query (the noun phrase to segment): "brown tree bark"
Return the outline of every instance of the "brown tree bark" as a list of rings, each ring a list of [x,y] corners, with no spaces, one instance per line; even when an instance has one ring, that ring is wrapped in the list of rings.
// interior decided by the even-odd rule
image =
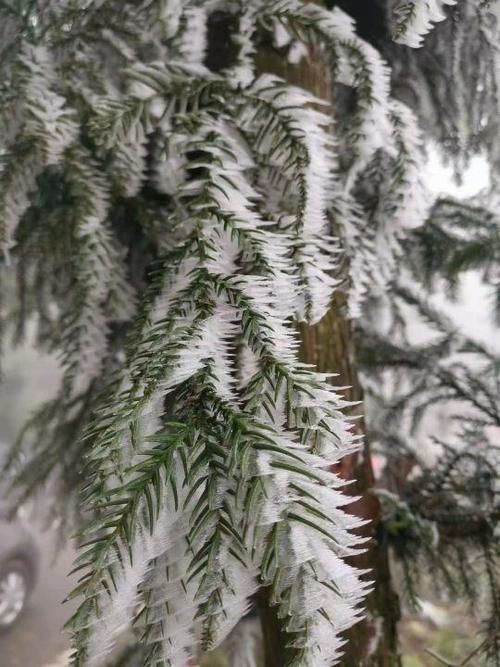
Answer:
[[[388,554],[386,546],[378,542],[376,537],[381,519],[380,503],[373,492],[374,479],[368,442],[365,438],[363,450],[358,454],[346,457],[338,467],[337,473],[353,481],[349,492],[362,497],[348,508],[352,513],[371,520],[361,531],[370,538],[368,550],[353,559],[353,565],[363,569],[370,569],[374,587],[366,602],[366,617],[346,634],[347,643],[341,667],[399,667],[401,663],[397,649],[397,622],[399,618],[399,605],[397,596],[392,588]],[[352,324],[347,317],[345,299],[342,294],[338,292],[330,309],[321,322],[313,326],[301,325],[302,359],[315,365],[319,371],[336,372],[335,385],[351,387],[343,392],[349,400],[362,402],[362,392],[354,366],[354,340]],[[257,57],[258,66],[262,71],[275,73],[291,83],[305,88],[320,98],[332,101],[332,89],[329,71],[321,55],[311,45],[308,57],[302,59],[298,65],[290,65],[282,54],[269,44],[261,44]],[[265,647],[265,667],[283,667],[286,663],[286,637],[274,612],[267,607],[266,592],[262,590],[259,602]],[[360,419],[355,427],[364,432],[364,422]],[[362,414],[362,406],[357,407],[358,414]]]
[[[344,656],[341,663],[342,667],[397,667],[401,665],[397,644],[397,623],[400,615],[398,598],[392,587],[389,558],[387,546],[377,540],[381,518],[381,506],[374,492],[374,478],[370,454],[369,442],[366,438],[361,453],[347,457],[337,466],[335,472],[346,479],[353,480],[348,492],[361,498],[353,503],[346,510],[371,521],[359,531],[364,536],[370,538],[367,551],[352,559],[352,564],[361,569],[369,569],[374,588],[366,599],[366,617],[346,634],[347,643]],[[355,409],[359,416],[362,411],[362,390],[356,374],[354,361],[355,343],[351,322],[346,316],[346,304],[341,294],[337,294],[329,311],[319,324],[313,326],[301,325],[302,355],[303,360],[314,364],[321,371],[334,371],[339,374],[334,380],[339,387],[349,386],[343,393],[347,400],[361,402]],[[364,422],[361,417],[355,424],[359,432],[364,432]]]

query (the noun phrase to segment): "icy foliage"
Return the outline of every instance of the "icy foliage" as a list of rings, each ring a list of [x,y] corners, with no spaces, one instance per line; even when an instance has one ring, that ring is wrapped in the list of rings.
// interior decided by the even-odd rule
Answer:
[[[500,408],[498,398],[500,363],[498,343],[499,283],[498,279],[499,237],[498,203],[494,195],[466,203],[443,199],[433,206],[427,224],[412,233],[404,245],[403,262],[391,292],[371,303],[370,312],[364,312],[362,341],[358,351],[366,395],[367,419],[376,449],[386,461],[383,477],[384,485],[398,493],[382,494],[388,539],[393,541],[395,555],[403,561],[407,590],[414,599],[420,589],[419,573],[425,565],[440,585],[467,598],[482,621],[484,635],[478,648],[485,656],[485,664],[500,665],[500,629],[497,621],[500,598],[498,533],[496,529],[500,505],[499,458]],[[484,592],[484,601],[473,593],[478,580]],[[472,310],[476,321],[469,321]]]
[[[469,159],[480,153],[486,154],[496,164],[498,151],[499,113],[498,74],[500,70],[499,33],[500,3],[496,0],[484,2],[477,0],[460,0],[454,5],[447,6],[442,3],[410,2],[400,3],[396,0],[387,0],[386,6],[389,17],[398,4],[410,9],[415,5],[421,13],[427,5],[443,10],[449,18],[435,25],[435,29],[427,35],[421,48],[409,48],[385,39],[381,45],[383,54],[393,65],[393,82],[395,95],[414,110],[426,135],[435,139],[458,174],[462,172]],[[418,42],[418,35],[409,29],[407,36]]]
[[[2,91],[2,168],[0,175],[0,226],[3,251],[12,253],[19,273],[20,320],[36,317],[40,342],[59,352],[65,371],[59,396],[31,419],[25,432],[37,441],[17,479],[27,495],[49,480],[59,491],[77,486],[81,489],[82,549],[78,559],[80,604],[71,622],[74,633],[73,667],[98,667],[105,662],[123,631],[132,627],[148,650],[147,665],[182,667],[189,658],[220,644],[247,611],[258,588],[267,588],[290,637],[290,667],[328,667],[341,659],[344,631],[358,621],[369,583],[345,560],[359,551],[362,541],[355,533],[363,522],[343,509],[353,500],[331,467],[360,447],[343,401],[326,376],[299,361],[297,321],[318,322],[327,312],[335,288],[349,292],[351,313],[361,314],[367,297],[393,279],[402,238],[427,215],[420,179],[420,138],[411,111],[391,98],[389,68],[375,48],[358,37],[353,21],[337,8],[331,12],[303,0],[254,0],[245,4],[188,0],[78,2],[45,2],[18,37],[25,46],[0,65],[7,86]],[[257,51],[263,34],[282,45],[284,62],[303,64],[312,53],[324,71],[326,95],[338,84],[352,92],[352,111],[343,117],[328,102],[270,72]],[[218,47],[228,49],[223,64],[211,58]],[[367,184],[376,191],[376,207],[366,201]],[[24,449],[22,437],[12,459]]]
[[[395,40],[414,48],[422,46],[425,37],[433,28],[436,23],[446,19],[446,14],[444,10],[446,5],[455,5],[457,0],[406,0],[398,3],[394,9],[395,21]]]

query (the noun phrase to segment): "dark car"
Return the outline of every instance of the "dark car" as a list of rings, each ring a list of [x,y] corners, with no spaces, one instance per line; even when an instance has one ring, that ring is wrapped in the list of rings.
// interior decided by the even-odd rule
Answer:
[[[26,606],[30,594],[37,580],[39,561],[39,552],[32,535],[22,519],[17,517],[9,521],[2,510],[0,501],[0,632],[4,631],[11,627],[21,615]]]

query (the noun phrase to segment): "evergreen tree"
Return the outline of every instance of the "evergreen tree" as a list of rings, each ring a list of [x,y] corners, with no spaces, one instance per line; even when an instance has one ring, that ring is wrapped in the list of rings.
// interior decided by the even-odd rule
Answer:
[[[27,321],[36,321],[38,344],[58,353],[65,373],[59,394],[29,419],[7,463],[14,472],[13,504],[47,487],[53,502],[48,511],[69,531],[79,527],[79,606],[71,621],[74,667],[105,665],[122,634],[132,628],[138,643],[123,659],[146,665],[184,667],[189,658],[220,645],[257,598],[277,617],[283,644],[268,665],[329,666],[341,660],[344,633],[360,620],[370,580],[358,566],[365,513],[350,514],[345,461],[361,462],[371,483],[366,441],[362,457],[357,393],[331,384],[332,371],[351,376],[351,318],[358,318],[360,331],[369,331],[375,302],[385,290],[397,297],[400,267],[411,256],[415,231],[427,219],[430,201],[422,184],[423,142],[417,118],[405,103],[408,73],[425,72],[428,60],[413,50],[444,14],[442,1],[368,3],[373,26],[359,15],[358,3],[314,3],[301,0],[44,0],[1,0],[0,5],[0,125],[1,129],[0,230],[6,276],[16,273],[17,297],[14,308],[4,303],[3,326],[15,325],[20,336]],[[495,123],[496,24],[488,3],[461,0],[462,22],[443,21],[434,28],[423,49],[438,43],[447,67],[415,90],[421,123],[465,161],[474,150],[489,146]],[[306,342],[331,319],[333,294],[335,329],[349,341],[330,368],[313,369]],[[437,111],[444,98],[441,76],[453,76],[475,47],[471,35],[480,35],[480,76],[468,69],[448,102],[455,109],[451,121]],[[472,414],[466,432],[480,442],[474,460],[482,474],[494,466],[474,422],[486,417]],[[398,660],[393,646],[382,655],[363,654],[355,664],[396,665]],[[489,532],[484,552],[493,591],[495,541]],[[431,390],[440,392],[441,375],[416,368]],[[471,371],[460,377],[459,385],[473,395],[477,377]],[[323,79],[318,91],[308,90],[314,69]],[[370,372],[368,347],[359,335],[361,357]],[[490,494],[484,510],[489,527],[494,514]],[[494,628],[485,645],[494,656]],[[445,242],[452,266],[456,246]],[[394,364],[392,347],[380,362]],[[420,501],[408,511],[423,514]],[[297,322],[304,342],[300,350]],[[486,376],[495,384],[494,368]]]
[[[497,528],[500,515],[499,477],[500,463],[500,406],[499,402],[500,360],[493,341],[484,343],[461,329],[432,302],[431,296],[446,285],[448,296],[455,300],[460,292],[460,279],[469,270],[479,271],[492,296],[492,320],[498,327],[498,220],[491,208],[491,197],[474,204],[443,200],[436,203],[428,221],[406,241],[405,264],[387,297],[373,299],[359,332],[358,361],[364,375],[370,439],[387,460],[383,490],[379,490],[384,507],[383,535],[402,564],[409,601],[418,606],[417,597],[423,572],[431,572],[438,588],[468,601],[474,614],[481,619],[484,636],[479,638],[473,657],[484,656],[487,665],[500,665],[500,548]],[[435,420],[425,434],[425,420],[433,411]],[[418,325],[424,333],[418,341],[412,333]],[[439,428],[439,421],[446,421],[447,429]]]

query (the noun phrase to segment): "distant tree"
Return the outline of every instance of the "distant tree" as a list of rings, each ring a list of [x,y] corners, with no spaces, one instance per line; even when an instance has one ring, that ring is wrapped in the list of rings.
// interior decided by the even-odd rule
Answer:
[[[456,367],[425,366],[439,350],[412,350],[400,333],[380,332],[373,321],[385,293],[391,315],[396,312],[403,274],[414,269],[416,284],[423,281],[430,238],[441,229],[437,207],[424,227],[431,203],[421,181],[424,162],[421,126],[461,165],[480,149],[497,163],[491,140],[497,129],[498,32],[489,3],[461,0],[453,20],[444,21],[446,1],[309,3],[302,0],[41,0],[1,0],[0,5],[0,232],[6,275],[17,274],[17,299],[3,308],[4,329],[14,322],[20,337],[27,321],[36,321],[38,344],[59,354],[64,375],[58,395],[29,419],[9,457],[15,505],[46,487],[64,531],[79,527],[79,606],[72,620],[73,667],[105,665],[122,635],[131,631],[135,640],[119,663],[184,667],[188,660],[220,645],[253,605],[261,613],[266,667],[399,665],[396,637],[397,601],[392,591],[387,545],[396,545],[394,512],[406,511],[416,549],[398,548],[405,560],[424,551],[430,520],[451,537],[418,496],[453,469],[480,490],[481,550],[495,601],[495,497],[482,483],[497,483],[486,439],[484,407],[494,400],[495,364],[486,366],[492,383],[463,428],[475,467],[447,446],[433,475],[422,469],[419,485],[402,485],[378,501],[360,403],[364,396],[355,371],[358,356],[370,389],[381,366],[389,365],[408,382],[410,409],[420,414],[432,395],[440,397],[455,382],[471,397],[479,380],[474,366],[455,379]],[[428,307],[425,296],[403,295],[441,331],[447,355],[455,334]],[[453,237],[431,271],[455,276],[460,243]],[[485,647],[495,657],[495,629],[490,622]],[[456,510],[459,496],[454,487],[441,501]],[[388,459],[396,454],[388,437],[379,439]],[[437,23],[422,52],[414,50]],[[385,418],[385,405],[367,424]],[[235,667],[243,666],[233,641]],[[366,554],[358,547],[372,537]]]
[[[498,324],[498,284],[499,221],[490,207],[493,202],[483,201],[481,206],[445,200],[436,203],[426,224],[405,240],[406,261],[387,295],[372,300],[359,331],[357,363],[363,375],[372,448],[387,460],[380,496],[384,507],[383,536],[402,565],[409,601],[418,607],[418,591],[426,572],[440,590],[468,601],[474,614],[481,620],[483,633],[476,643],[488,666],[500,664],[500,552],[497,526],[500,518],[500,488],[498,482],[500,466],[500,358],[494,340],[486,343],[471,336],[435,306],[430,298],[445,289],[451,300],[459,298],[462,276],[469,270],[479,271],[491,294],[491,321]],[[415,327],[421,328],[420,340],[414,336]],[[439,421],[446,421],[447,429],[439,428]],[[430,429],[425,419],[433,417]]]

